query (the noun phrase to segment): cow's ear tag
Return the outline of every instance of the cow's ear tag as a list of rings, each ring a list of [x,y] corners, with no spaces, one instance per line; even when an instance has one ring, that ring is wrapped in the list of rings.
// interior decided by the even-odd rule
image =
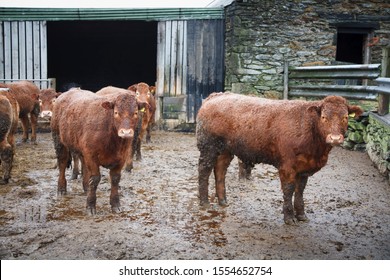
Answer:
[[[355,117],[355,113],[351,113],[350,115],[349,113],[349,117],[354,118]]]
[[[143,108],[139,111],[143,113],[145,112],[145,108]]]

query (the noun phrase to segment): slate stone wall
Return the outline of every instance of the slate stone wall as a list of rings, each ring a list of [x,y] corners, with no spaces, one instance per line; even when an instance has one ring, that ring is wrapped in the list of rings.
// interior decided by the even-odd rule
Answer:
[[[377,26],[379,32],[384,30],[390,31],[390,2],[381,0],[290,0],[242,0],[236,1],[226,8],[226,32],[225,45],[226,49],[225,66],[225,90],[230,90],[241,93],[255,94],[273,98],[281,98],[283,89],[283,69],[284,61],[288,60],[291,66],[314,65],[328,65],[334,62],[336,57],[337,25],[341,23],[372,24]],[[370,48],[371,63],[381,63],[381,47],[378,43]],[[372,36],[383,36],[381,42],[387,41],[390,35],[385,33],[372,34]]]

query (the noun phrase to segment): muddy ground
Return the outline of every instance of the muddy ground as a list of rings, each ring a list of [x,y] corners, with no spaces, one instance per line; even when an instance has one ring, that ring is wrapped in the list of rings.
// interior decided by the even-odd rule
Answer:
[[[291,226],[284,225],[282,213],[282,198],[276,169],[267,165],[257,165],[250,181],[238,181],[237,159],[233,160],[228,172],[227,187],[228,207],[222,208],[213,202],[210,209],[200,209],[197,196],[197,167],[198,153],[194,134],[154,131],[152,135],[152,143],[143,145],[143,161],[135,163],[134,173],[123,173],[121,183],[121,194],[122,214],[111,214],[109,203],[108,171],[102,168],[103,179],[98,187],[97,215],[92,217],[85,214],[86,197],[83,192],[80,179],[69,182],[67,196],[57,197],[56,184],[58,173],[50,132],[38,134],[38,145],[22,144],[17,146],[13,176],[9,185],[0,187],[0,259],[203,259],[390,259],[390,186],[375,168],[365,153],[348,151],[340,148],[333,149],[327,166],[310,178],[304,195],[309,222]]]

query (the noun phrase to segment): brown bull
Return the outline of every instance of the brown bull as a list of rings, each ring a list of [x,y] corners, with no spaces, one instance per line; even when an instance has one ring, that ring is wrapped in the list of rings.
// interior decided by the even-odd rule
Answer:
[[[21,121],[22,125],[23,132],[22,141],[25,142],[29,139],[29,117],[30,115],[31,129],[31,142],[36,144],[36,133],[39,111],[40,113],[39,102],[39,96],[40,92],[38,87],[34,83],[27,81],[21,81],[7,84],[0,84],[0,88],[9,88],[9,91],[13,94],[16,99],[18,103],[20,108],[19,117]]]
[[[228,93],[214,93],[207,98],[199,110],[197,118],[197,146],[200,151],[199,166],[199,187],[200,203],[204,205],[209,203],[208,192],[208,180],[213,168],[215,176],[216,194],[220,205],[227,205],[225,186],[225,176],[228,167],[235,154],[246,166],[252,166],[257,163],[264,163],[273,165],[278,169],[282,188],[284,201],[283,206],[284,220],[286,224],[294,224],[296,220],[303,221],[307,220],[304,208],[303,194],[308,178],[322,168],[327,162],[329,153],[333,146],[339,145],[343,142],[348,123],[348,114],[354,113],[357,118],[364,112],[357,106],[350,106],[343,97],[330,96],[320,101],[291,101],[271,100]],[[294,207],[291,201],[294,194]]]
[[[107,96],[99,96],[91,92],[79,89],[73,89],[60,95],[55,102],[51,124],[52,134],[60,172],[58,182],[58,194],[66,193],[65,169],[70,164],[70,153],[74,152],[81,156],[83,168],[83,183],[84,191],[87,191],[87,211],[92,214],[96,214],[96,190],[101,178],[99,167],[102,166],[110,170],[111,191],[110,202],[113,212],[120,212],[119,196],[118,192],[122,169],[125,163],[127,156],[131,152],[134,133],[138,120],[139,111],[146,105],[137,101],[135,94],[118,92]]]
[[[17,130],[18,124],[19,109],[19,105],[12,93],[6,88],[0,88],[0,160],[4,174],[2,180],[0,180],[0,184],[7,184],[11,176],[11,172],[13,165],[13,160],[15,152],[15,134]]]

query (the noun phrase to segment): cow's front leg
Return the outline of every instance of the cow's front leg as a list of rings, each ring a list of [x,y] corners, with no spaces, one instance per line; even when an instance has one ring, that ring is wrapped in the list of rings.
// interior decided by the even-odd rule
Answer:
[[[303,193],[308,180],[308,176],[302,176],[298,175],[297,178],[297,182],[295,190],[294,198],[294,202],[295,216],[298,221],[307,221],[309,220],[305,213],[304,206]]]
[[[96,213],[96,193],[97,187],[100,181],[101,177],[99,172],[87,172],[91,174],[96,174],[89,177],[88,185],[87,198],[87,203],[86,207],[87,211],[88,214],[95,215]]]
[[[279,174],[281,182],[281,186],[283,193],[283,208],[284,220],[285,224],[289,225],[293,225],[297,222],[294,216],[294,211],[292,202],[292,198],[294,193],[295,187],[295,173],[292,177],[291,172],[281,169],[280,171],[279,169]]]
[[[121,177],[121,170],[116,170],[112,169],[111,171],[110,169],[111,189],[110,202],[113,214],[114,213],[119,213],[121,212],[120,205],[119,193],[118,192],[119,188],[119,184]]]
[[[32,113],[30,114],[31,130],[31,143],[33,144],[37,144],[37,129],[38,119],[38,115]]]

